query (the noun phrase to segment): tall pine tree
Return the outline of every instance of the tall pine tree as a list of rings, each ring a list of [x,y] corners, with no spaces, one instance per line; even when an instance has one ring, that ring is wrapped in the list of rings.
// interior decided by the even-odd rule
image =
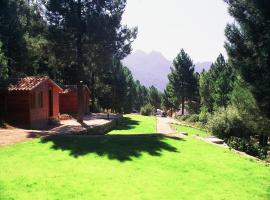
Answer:
[[[170,85],[171,84],[173,91],[178,103],[181,104],[182,115],[184,115],[185,105],[186,102],[194,100],[194,96],[196,96],[197,92],[197,81],[196,76],[194,72],[194,67],[193,63],[191,59],[186,52],[182,49],[181,49],[180,53],[176,57],[173,62],[173,67],[171,67],[171,72],[168,76],[169,80]]]

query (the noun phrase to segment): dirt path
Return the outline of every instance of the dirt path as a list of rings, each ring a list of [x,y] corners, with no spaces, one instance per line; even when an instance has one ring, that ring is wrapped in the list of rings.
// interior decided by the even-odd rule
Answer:
[[[169,135],[176,134],[176,131],[175,130],[171,128],[170,123],[173,123],[174,121],[174,120],[170,118],[158,117],[157,118],[157,133],[160,133]]]
[[[1,147],[20,142],[28,141],[32,139],[50,135],[52,134],[67,133],[78,133],[86,130],[86,128],[91,128],[104,125],[111,122],[109,121],[118,117],[118,115],[110,114],[110,120],[107,119],[107,114],[99,113],[98,114],[94,114],[91,116],[85,116],[84,119],[84,125],[82,125],[75,120],[76,119],[65,120],[61,121],[61,125],[57,127],[53,128],[48,131],[44,130],[30,130],[15,128],[4,129],[0,128],[0,147]]]
[[[33,132],[21,129],[0,129],[0,147],[5,146],[16,143],[21,142],[27,141],[32,139],[36,137],[35,136]]]

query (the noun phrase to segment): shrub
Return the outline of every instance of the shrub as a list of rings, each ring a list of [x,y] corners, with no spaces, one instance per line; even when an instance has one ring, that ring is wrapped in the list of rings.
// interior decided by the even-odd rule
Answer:
[[[148,116],[156,114],[155,113],[155,109],[151,104],[147,104],[141,108],[140,113],[143,115]]]
[[[261,146],[254,140],[246,139],[247,138],[230,137],[226,142],[228,146],[234,149],[245,152],[250,155],[257,157],[261,159],[265,159],[267,154],[267,149]]]
[[[191,115],[186,114],[188,115],[177,115],[175,118],[182,121],[186,121],[189,117]]]
[[[195,114],[191,114],[191,116],[190,114],[186,120],[190,122],[198,122],[199,120],[199,115]]]
[[[181,115],[180,118],[182,121],[186,121],[189,117],[189,115]]]
[[[209,118],[211,115],[210,113],[206,112],[202,112],[204,111],[200,112],[199,117],[199,122],[203,123],[201,124],[206,124],[207,123]]]
[[[222,108],[209,117],[207,126],[210,131],[215,135],[221,138],[226,138],[224,139],[231,137],[231,136],[248,138],[251,134],[252,136],[252,131],[249,126],[249,123],[244,120],[241,116],[238,111],[235,107],[230,106],[226,109]]]
[[[194,122],[198,122],[199,120],[199,115],[195,114],[189,114],[185,115],[180,115],[176,116],[176,119],[183,121]]]

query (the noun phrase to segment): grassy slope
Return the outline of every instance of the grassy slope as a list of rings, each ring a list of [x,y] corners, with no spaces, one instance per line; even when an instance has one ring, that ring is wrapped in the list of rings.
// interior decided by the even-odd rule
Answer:
[[[270,198],[270,167],[250,160],[232,153],[228,150],[204,143],[188,137],[184,140],[167,138],[150,134],[142,134],[140,135],[111,135],[89,139],[85,138],[65,138],[53,137],[42,141],[36,140],[0,149],[0,199],[89,199],[93,200],[98,199],[161,199],[168,200],[173,199],[177,200],[182,199],[230,199],[250,199],[254,200],[259,199],[265,200]],[[123,133],[133,133],[135,129],[142,129],[136,125]],[[138,120],[139,116],[128,116],[134,121]],[[155,123],[149,124],[154,129]]]
[[[206,136],[211,135],[208,132],[198,129],[195,128],[182,125],[179,125],[173,124],[173,127],[179,132],[186,132],[192,135],[196,135],[196,134],[203,137]]]

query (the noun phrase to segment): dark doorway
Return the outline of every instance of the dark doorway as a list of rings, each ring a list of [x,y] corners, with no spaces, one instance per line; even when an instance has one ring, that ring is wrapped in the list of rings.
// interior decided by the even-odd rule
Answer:
[[[53,116],[53,96],[52,89],[50,89],[48,94],[49,102],[48,100],[49,104],[49,117]]]

